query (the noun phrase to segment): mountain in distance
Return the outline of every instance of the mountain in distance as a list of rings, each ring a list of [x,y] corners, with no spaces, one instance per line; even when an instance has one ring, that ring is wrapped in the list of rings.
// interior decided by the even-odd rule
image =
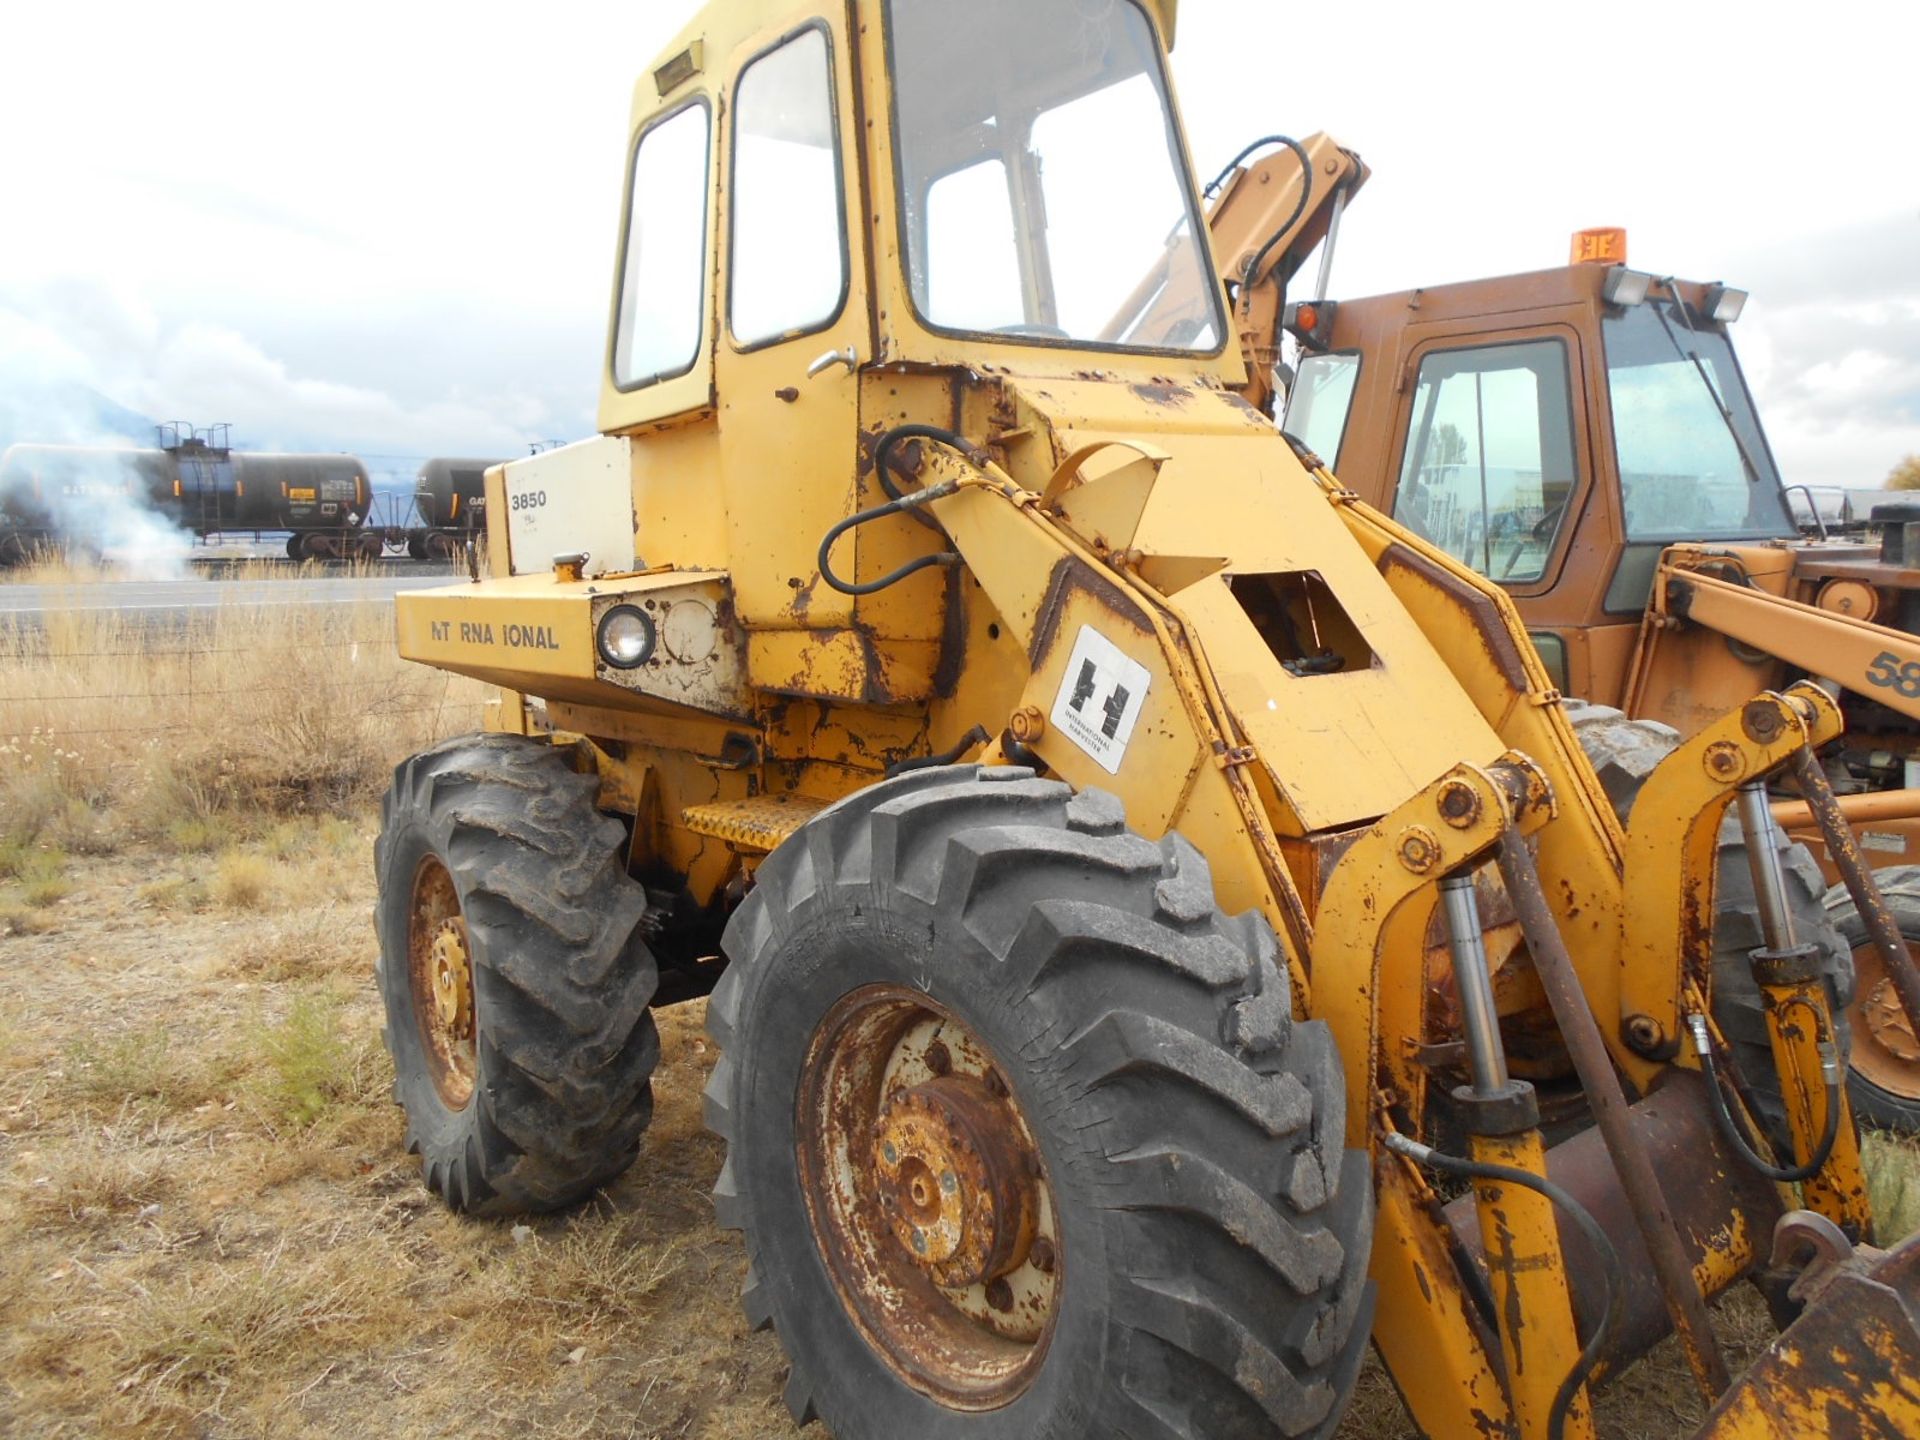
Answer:
[[[151,446],[155,443],[155,422],[79,382],[10,382],[0,383],[0,451],[15,443],[77,444],[82,443],[122,443]]]

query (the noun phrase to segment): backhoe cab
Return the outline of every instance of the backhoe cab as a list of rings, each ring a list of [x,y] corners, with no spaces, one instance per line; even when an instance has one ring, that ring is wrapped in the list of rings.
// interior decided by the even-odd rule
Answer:
[[[702,995],[718,1049],[705,1111],[728,1148],[715,1190],[719,1221],[745,1235],[744,1308],[789,1354],[788,1407],[845,1440],[1123,1435],[1182,1440],[1329,1435],[1372,1338],[1427,1435],[1591,1436],[1588,1385],[1678,1327],[1721,1435],[1901,1434],[1916,1422],[1909,1250],[1877,1255],[1828,1000],[1832,934],[1792,909],[1774,848],[1756,851],[1769,948],[1723,960],[1711,947],[1716,837],[1737,797],[1743,832],[1764,839],[1763,779],[1840,734],[1838,710],[1816,687],[1751,694],[1654,770],[1623,829],[1503,591],[1343,489],[1236,392],[1247,381],[1165,74],[1173,1],[738,0],[709,6],[637,84],[597,438],[488,472],[489,575],[396,600],[403,653],[502,687],[494,728],[414,757],[396,771],[377,852],[382,986],[401,1102],[429,1184],[459,1210],[492,1215],[572,1204],[631,1165],[650,1111],[655,1005]],[[1747,1274],[1800,1271],[1811,1226],[1828,1295],[1795,1322],[1790,1356],[1835,1356],[1752,1388],[1729,1380],[1704,1305]],[[1857,1416],[1830,1405],[1830,1387],[1876,1388]],[[1443,1208],[1438,1174],[1465,1176],[1472,1193]],[[1868,1300],[1882,1325],[1843,1342]]]

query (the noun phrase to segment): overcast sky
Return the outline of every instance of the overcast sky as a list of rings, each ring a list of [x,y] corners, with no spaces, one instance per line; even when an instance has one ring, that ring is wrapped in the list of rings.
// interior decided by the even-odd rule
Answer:
[[[78,381],[156,419],[229,420],[249,447],[314,446],[398,457],[520,453],[528,442],[591,431],[632,83],[697,7],[686,0],[505,6],[387,3],[376,6],[0,4],[0,197],[0,393]],[[1328,129],[1372,164],[1376,175],[1348,216],[1332,290],[1350,296],[1563,263],[1569,231],[1596,223],[1628,226],[1636,266],[1750,287],[1755,297],[1735,334],[1788,481],[1874,484],[1920,437],[1920,4],[1831,0],[1817,7],[1626,0],[1579,6],[1546,3],[1281,5],[1270,0],[1184,0],[1174,67],[1198,167],[1208,174],[1254,135]]]

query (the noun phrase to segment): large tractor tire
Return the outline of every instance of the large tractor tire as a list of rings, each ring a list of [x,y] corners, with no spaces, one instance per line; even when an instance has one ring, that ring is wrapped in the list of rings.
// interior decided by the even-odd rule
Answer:
[[[1849,1090],[1856,1116],[1866,1124],[1909,1133],[1920,1133],[1920,1045],[1863,922],[1844,886],[1835,886],[1825,897],[1828,916],[1852,951],[1856,974],[1855,998],[1847,1013],[1853,1041]],[[1920,945],[1920,866],[1898,866],[1875,870],[1875,876],[1901,933],[1912,948]]]
[[[792,1364],[785,1399],[797,1423],[820,1418],[837,1440],[1080,1440],[1266,1440],[1331,1434],[1355,1379],[1370,1328],[1371,1189],[1365,1153],[1344,1151],[1343,1073],[1325,1025],[1295,1022],[1273,932],[1258,915],[1221,915],[1205,858],[1178,836],[1155,843],[1127,830],[1119,801],[1010,768],[950,767],[902,776],[847,799],[810,822],[766,859],[724,938],[731,963],[710,1000],[709,1027],[723,1053],[707,1091],[709,1122],[729,1147],[716,1192],[720,1222],[746,1236],[745,1312],[756,1327],[774,1326]]]
[[[378,971],[398,1100],[406,1112],[408,1150],[419,1154],[427,1186],[458,1211],[491,1216],[558,1209],[587,1196],[630,1166],[651,1113],[650,1079],[660,1047],[648,1005],[657,985],[656,963],[640,936],[645,892],[625,871],[625,827],[594,808],[597,784],[550,744],[506,734],[456,739],[401,763],[385,801],[376,852]]]
[[[1745,841],[1737,816],[1728,813],[1718,835],[1712,994],[1714,1016],[1767,1124],[1783,1134],[1785,1114],[1760,991],[1752,973],[1750,954],[1765,942]],[[1617,709],[1569,700],[1565,711],[1623,826],[1651,770],[1682,742],[1678,731],[1660,722],[1630,719]],[[1846,1008],[1853,996],[1853,963],[1849,949],[1829,919],[1824,903],[1825,882],[1812,855],[1777,826],[1770,826],[1771,837],[1780,855],[1797,941],[1820,946],[1842,1052],[1846,1053]]]

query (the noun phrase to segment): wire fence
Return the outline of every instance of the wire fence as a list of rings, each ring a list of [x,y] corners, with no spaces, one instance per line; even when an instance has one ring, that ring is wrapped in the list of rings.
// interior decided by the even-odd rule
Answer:
[[[434,716],[430,729],[471,722],[484,697],[480,683],[401,662],[390,639],[321,639],[296,643],[159,645],[15,652],[0,658],[0,742],[18,742],[37,733],[47,738],[174,735],[248,723],[251,716],[273,708],[282,713],[345,707],[371,723],[413,722]]]

